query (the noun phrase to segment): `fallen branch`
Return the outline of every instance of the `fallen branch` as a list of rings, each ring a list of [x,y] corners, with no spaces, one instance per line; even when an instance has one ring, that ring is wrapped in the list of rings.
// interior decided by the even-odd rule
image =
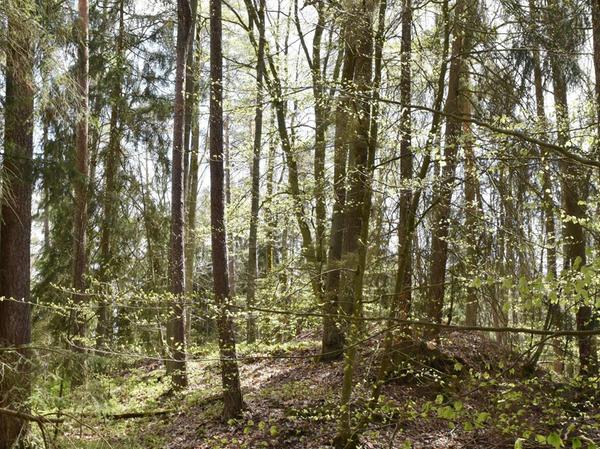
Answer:
[[[0,414],[17,418],[27,421],[34,422],[41,424],[49,424],[47,423],[55,424],[64,422],[64,418],[51,418],[46,416],[40,415],[35,415],[6,408],[0,408]]]

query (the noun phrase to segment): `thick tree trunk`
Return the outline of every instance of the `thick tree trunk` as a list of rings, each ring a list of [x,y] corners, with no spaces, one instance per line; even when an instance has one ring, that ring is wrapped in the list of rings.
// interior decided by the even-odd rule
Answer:
[[[175,95],[173,131],[172,172],[171,195],[171,220],[169,266],[170,291],[172,295],[169,319],[167,325],[167,341],[169,349],[168,360],[166,366],[175,390],[187,387],[185,327],[185,309],[183,305],[185,286],[184,249],[184,142],[185,99],[184,90],[186,74],[186,65],[192,18],[192,11],[188,0],[178,0],[177,5],[178,24],[177,29]]]
[[[264,20],[265,0],[259,0],[258,20],[262,23],[257,26],[259,33],[259,39],[257,53],[256,76],[256,103],[254,123],[254,132],[253,153],[251,175],[252,179],[251,194],[251,210],[249,236],[249,247],[247,273],[247,317],[246,339],[248,343],[255,343],[257,336],[257,325],[254,311],[256,291],[256,279],[258,275],[257,246],[258,221],[260,194],[260,166],[262,139],[263,113],[263,97],[264,53],[265,49]]]
[[[224,398],[224,419],[238,417],[241,413],[243,405],[236,355],[235,338],[233,326],[228,267],[227,238],[225,216],[225,185],[223,135],[222,37],[221,8],[221,0],[210,0],[210,52],[211,74],[210,117],[210,162],[211,194],[211,229],[213,280],[215,298],[219,311],[218,326],[222,381]]]
[[[355,447],[356,439],[352,437],[350,403],[353,387],[353,377],[357,356],[356,340],[360,331],[358,320],[361,314],[363,281],[365,268],[371,203],[371,178],[377,142],[377,136],[370,135],[371,121],[371,102],[368,98],[372,80],[373,32],[373,5],[355,2],[348,11],[348,16],[353,18],[351,34],[346,36],[347,40],[346,52],[353,54],[352,90],[346,93],[350,96],[348,106],[353,113],[352,133],[346,137],[349,144],[347,177],[348,189],[344,213],[344,230],[341,260],[342,271],[338,293],[338,301],[345,332],[349,340],[349,348],[345,351],[344,374],[340,403],[340,413],[338,425],[338,432],[334,440],[334,447],[341,448]],[[382,5],[384,13],[379,15],[382,21],[385,17],[385,1]],[[380,80],[380,73],[376,73],[376,81]],[[377,68],[381,70],[380,60]],[[376,106],[373,111],[377,114]]]
[[[579,220],[584,219],[585,214],[579,202],[580,198],[580,171],[578,166],[575,162],[565,159],[560,162],[561,176],[562,204],[565,216],[570,218],[563,221],[563,232],[564,269],[578,271],[586,262],[586,243],[582,225]],[[569,143],[569,119],[567,97],[567,84],[559,62],[554,57],[551,62],[553,79],[554,97],[557,120],[558,138],[558,144],[566,147]],[[580,368],[581,372],[586,377],[598,371],[597,358],[593,336],[579,336],[578,341]],[[580,305],[576,314],[576,322],[577,330],[588,330],[592,328],[592,308],[588,305]]]
[[[86,235],[88,216],[88,192],[89,164],[88,131],[89,67],[89,8],[87,0],[79,0],[78,5],[79,14],[78,23],[78,59],[79,69],[78,78],[79,114],[76,125],[74,197],[73,236],[73,300],[75,304],[83,304],[86,286],[84,281],[87,268],[86,247]],[[73,316],[73,334],[81,339],[85,334],[85,323],[80,311],[74,311]]]
[[[32,169],[34,112],[33,71],[33,48],[29,31],[21,18],[9,17],[7,27],[8,41],[6,51],[6,90],[4,116],[4,150],[2,172],[3,187],[0,202],[0,297],[7,298],[0,302],[0,346],[2,350],[2,362],[9,366],[3,370],[0,380],[0,407],[25,412],[30,392],[28,350],[17,347],[29,344],[31,340],[30,275],[31,211],[33,179]],[[0,414],[0,449],[10,449],[17,439],[26,433],[26,422],[18,418]],[[12,352],[5,349],[16,347]]]
[[[353,117],[351,107],[351,89],[357,57],[352,47],[353,43],[352,26],[351,19],[347,19],[342,28],[343,34],[343,60],[339,94],[335,115],[334,160],[333,191],[334,197],[329,240],[328,261],[326,272],[324,295],[324,311],[321,360],[325,361],[335,359],[343,355],[344,335],[339,317],[341,310],[339,292],[341,276],[343,245],[345,225],[344,215],[346,206],[346,197],[347,169],[350,137],[354,131]]]

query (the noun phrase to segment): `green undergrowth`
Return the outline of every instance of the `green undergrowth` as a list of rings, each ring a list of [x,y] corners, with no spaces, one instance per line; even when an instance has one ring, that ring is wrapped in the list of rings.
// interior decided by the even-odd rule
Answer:
[[[58,448],[108,449],[211,448],[322,448],[330,441],[337,427],[339,394],[342,377],[342,361],[324,364],[317,361],[318,341],[303,340],[284,344],[240,344],[238,350],[247,408],[241,418],[225,422],[222,418],[218,348],[213,344],[195,348],[189,366],[190,387],[180,393],[173,393],[169,379],[162,365],[153,361],[113,361],[109,364],[88,365],[88,372],[80,386],[57,376],[40,377],[33,396],[35,410],[75,417],[60,425],[54,445]],[[351,423],[354,428],[363,426],[360,439],[363,448],[385,448],[393,440],[393,447],[404,448],[429,447],[436,448],[455,447],[463,449],[486,447],[517,448],[570,448],[596,449],[600,438],[600,386],[597,381],[585,384],[574,378],[559,378],[543,371],[526,379],[501,359],[474,363],[464,353],[451,364],[445,363],[446,371],[428,365],[421,360],[403,360],[389,376],[382,389],[382,397],[375,407],[369,408],[369,399],[377,358],[372,348],[361,354],[351,406]],[[114,414],[170,411],[166,414],[130,419],[114,419]],[[33,429],[37,447],[44,447],[39,429]],[[46,437],[52,440],[54,429],[47,425]],[[452,361],[455,353],[443,352]]]

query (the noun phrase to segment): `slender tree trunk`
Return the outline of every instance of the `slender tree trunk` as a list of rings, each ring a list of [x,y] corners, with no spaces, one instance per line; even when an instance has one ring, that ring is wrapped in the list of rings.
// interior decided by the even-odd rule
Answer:
[[[124,0],[119,0],[119,27],[116,44],[117,73],[112,88],[111,99],[112,105],[109,129],[109,140],[104,159],[105,173],[105,188],[103,200],[104,213],[100,241],[100,280],[105,284],[109,283],[111,278],[114,274],[110,268],[113,261],[113,233],[115,229],[119,199],[119,190],[118,177],[121,161],[121,154],[120,111],[122,100],[122,77],[121,73],[124,62],[123,57],[124,50],[123,46],[124,34]],[[97,347],[104,347],[110,340],[112,332],[111,310],[105,294],[100,299],[100,304],[97,314],[98,321],[97,330]],[[109,294],[111,290],[107,288],[103,291]]]
[[[542,210],[544,217],[546,260],[546,270],[547,276],[557,280],[556,234],[553,197],[552,192],[552,184],[550,175],[551,163],[548,159],[548,151],[543,147],[539,147],[539,153],[542,166]],[[534,41],[532,51],[534,86],[536,102],[536,116],[539,129],[543,132],[547,129],[548,124],[546,115],[542,73],[539,44]],[[562,317],[560,304],[549,302],[548,307],[548,313],[550,318],[549,326],[553,325],[558,329],[562,328]],[[555,339],[553,347],[556,354],[555,370],[561,374],[563,368],[563,355],[560,346],[560,339]],[[538,14],[535,0],[529,0],[530,16],[530,26],[533,32],[538,25]],[[545,346],[541,341],[530,363],[536,366]]]
[[[185,159],[189,163],[189,168],[186,172],[187,178],[185,192],[186,215],[185,232],[185,281],[186,303],[192,301],[194,288],[194,274],[196,250],[196,214],[199,178],[200,137],[199,114],[199,107],[201,99],[201,88],[199,76],[201,66],[200,62],[201,32],[200,27],[196,27],[197,15],[197,0],[194,0],[191,5],[192,13],[192,31],[194,35],[187,50],[192,53],[191,62],[188,54],[188,71],[186,77],[186,88],[192,90],[186,93],[186,126],[189,118],[190,135],[189,152],[187,148],[188,155]],[[192,318],[191,313],[192,307],[185,305],[185,339],[189,341],[191,330]]]
[[[224,154],[225,186],[225,197],[226,213],[231,204],[231,175],[230,140],[230,126],[229,119],[227,116],[224,120]],[[227,242],[228,248],[228,260],[229,282],[230,294],[232,298],[236,296],[236,279],[237,279],[235,254],[236,250],[236,242],[229,233]]]
[[[402,113],[400,125],[400,167],[401,183],[409,184],[413,176],[413,158],[411,146],[412,141],[411,104],[411,65],[412,43],[412,0],[404,0],[402,14],[401,55],[400,91],[402,107]],[[401,317],[406,320],[409,316],[412,300],[412,258],[410,254],[413,233],[411,227],[410,221],[412,197],[412,191],[408,185],[403,185],[400,195],[399,207],[398,240],[398,270],[396,275],[393,300],[399,304],[398,308]]]
[[[186,66],[188,47],[188,40],[191,36],[192,11],[188,0],[177,0],[177,7],[178,24],[177,29],[175,95],[173,130],[171,209],[170,251],[169,264],[170,291],[172,295],[169,319],[167,325],[167,340],[169,348],[169,359],[166,364],[174,389],[181,389],[187,387],[185,328],[185,310],[183,302],[183,296],[185,289],[184,244],[184,130],[186,97],[184,90],[186,74]]]
[[[74,193],[73,242],[73,300],[75,304],[83,304],[86,286],[84,281],[87,268],[86,251],[86,235],[88,216],[88,189],[89,167],[88,132],[89,67],[89,8],[87,0],[78,0],[78,7],[79,14],[78,23],[78,60],[79,68],[77,90],[80,102],[75,134],[76,141]],[[79,310],[73,314],[73,334],[82,339],[85,334],[85,323]]]
[[[192,18],[186,65],[185,97],[184,144],[184,169],[185,221],[185,294],[191,293],[193,289],[194,234],[195,220],[195,210],[192,211],[191,203],[197,200],[198,153],[200,140],[199,125],[200,82],[198,76],[200,69],[199,56],[200,34],[196,26],[197,16],[197,0],[192,0],[190,5]],[[194,191],[194,182],[196,183]]]
[[[326,100],[322,69],[321,50],[321,42],[326,20],[324,0],[317,0],[314,5],[317,10],[318,19],[313,38],[312,49],[312,72],[315,121],[315,140],[314,163],[315,193],[315,208],[316,224],[315,241],[317,262],[319,266],[319,275],[322,276],[323,267],[326,262],[326,253],[325,230],[326,226],[325,171],[326,147],[326,135],[328,126],[327,109],[330,104]]]
[[[267,190],[266,193],[265,220],[267,229],[266,232],[266,239],[265,250],[266,256],[265,271],[268,275],[273,269],[275,260],[275,255],[274,242],[275,238],[274,234],[275,226],[274,218],[272,208],[274,189],[274,177],[276,146],[275,139],[273,136],[269,143],[269,151],[267,164],[266,177]],[[274,119],[272,115],[270,129],[274,129]]]
[[[441,175],[440,185],[434,195],[434,206],[433,210],[434,222],[432,234],[429,291],[429,296],[427,302],[427,313],[429,320],[441,324],[445,290],[446,266],[448,254],[448,244],[449,222],[456,165],[456,156],[461,127],[461,120],[455,117],[447,117],[446,122],[444,154],[445,163]],[[460,81],[464,63],[464,26],[465,0],[457,0],[455,8],[454,36],[452,46],[452,58],[450,66],[447,98],[444,112],[456,116],[460,114],[459,104],[460,86]],[[428,330],[429,336],[437,336],[438,329],[434,328]]]
[[[265,0],[259,0],[258,19],[262,23],[258,25],[259,35],[256,70],[256,103],[254,125],[254,135],[251,177],[252,177],[251,198],[251,211],[249,235],[249,251],[248,256],[247,279],[247,332],[246,338],[248,343],[255,343],[257,336],[257,325],[254,311],[256,291],[256,279],[258,275],[257,246],[258,221],[260,194],[260,165],[262,141],[263,111],[263,85],[265,40],[264,29],[264,20]]]
[[[480,241],[481,234],[480,229],[482,212],[479,202],[479,184],[474,147],[474,138],[470,122],[464,121],[462,125],[462,143],[464,155],[464,167],[465,229],[468,240],[463,243],[467,245],[466,254],[466,267],[467,279],[473,279],[480,262]],[[465,321],[466,326],[476,326],[478,322],[479,309],[478,288],[468,285],[466,294]],[[471,116],[471,105],[469,96],[465,93],[461,98],[461,110],[464,116]]]
[[[34,115],[33,67],[34,61],[32,37],[22,17],[14,18],[9,15],[7,27],[6,90],[4,116],[4,148],[2,172],[2,195],[0,199],[0,297],[7,298],[0,302],[0,346],[2,350],[2,363],[7,365],[0,379],[0,407],[26,412],[31,385],[28,350],[18,346],[30,344],[31,338],[30,269],[31,213],[33,179],[32,167]],[[0,449],[10,449],[19,437],[26,433],[26,422],[18,418],[0,414]],[[5,349],[16,347],[13,351]]]
[[[595,76],[595,97],[597,117],[598,124],[597,127],[597,138],[596,147],[600,149],[600,0],[590,0],[592,12],[592,26],[593,48],[593,56]],[[600,150],[597,150],[599,154]]]
[[[265,81],[272,99],[272,105],[274,109],[281,146],[284,153],[288,174],[288,183],[290,194],[293,204],[293,211],[301,236],[302,254],[308,265],[312,290],[317,302],[322,302],[323,288],[319,264],[308,216],[300,184],[297,156],[294,151],[293,140],[286,123],[287,109],[277,68],[273,57],[265,46]],[[245,0],[246,9],[254,23],[258,25],[260,21],[256,18],[258,14],[251,0]],[[255,48],[259,47],[251,31],[249,36]],[[285,49],[289,48],[286,43]]]
[[[211,228],[213,284],[216,303],[219,308],[218,329],[222,379],[224,398],[224,419],[237,417],[241,414],[243,403],[236,355],[235,338],[233,326],[228,267],[227,238],[225,216],[225,185],[223,135],[222,39],[221,0],[210,0],[210,52],[211,74],[210,117],[210,161],[211,193]]]

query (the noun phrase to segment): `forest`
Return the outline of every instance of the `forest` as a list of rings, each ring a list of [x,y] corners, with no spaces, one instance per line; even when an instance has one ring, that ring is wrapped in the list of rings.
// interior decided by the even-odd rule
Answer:
[[[600,105],[600,0],[0,0],[0,449],[258,449],[262,448],[407,449],[595,449],[600,447]]]

